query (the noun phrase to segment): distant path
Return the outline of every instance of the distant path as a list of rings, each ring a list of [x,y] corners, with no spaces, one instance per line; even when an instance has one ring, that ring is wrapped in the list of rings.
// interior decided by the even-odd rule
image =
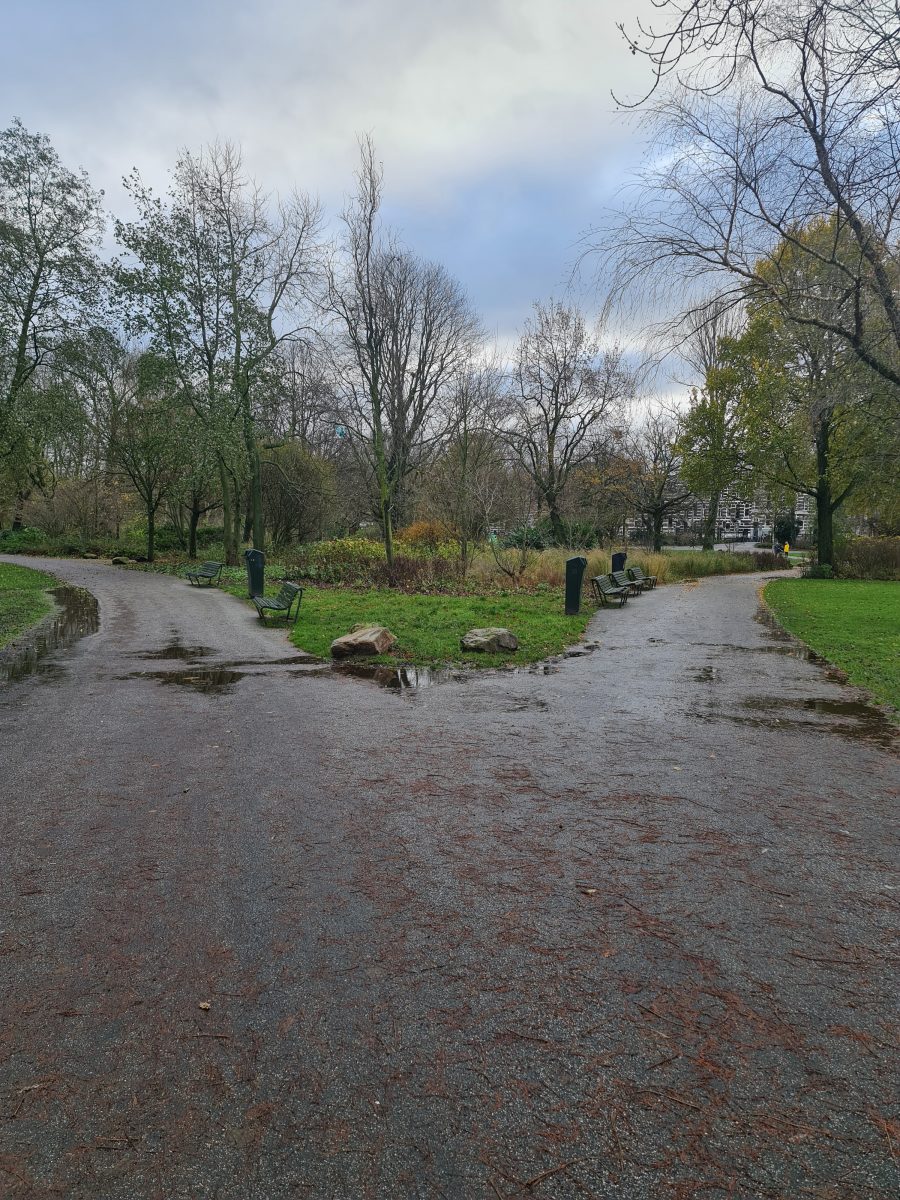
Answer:
[[[101,628],[26,681],[0,688],[0,1105],[0,1195],[33,1200],[229,1200],[549,1197],[660,1200],[713,1196],[879,1200],[898,1193],[895,1097],[898,757],[881,714],[754,619],[761,577],[735,576],[667,587],[597,615],[591,629],[603,647],[550,673],[498,673],[403,695],[319,672],[235,598],[160,575],[123,571],[90,561],[15,559],[90,589],[100,601]]]

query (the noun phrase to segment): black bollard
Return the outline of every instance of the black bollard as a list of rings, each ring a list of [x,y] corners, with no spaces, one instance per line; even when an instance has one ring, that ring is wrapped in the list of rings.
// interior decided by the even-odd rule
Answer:
[[[566,569],[565,615],[577,615],[580,611],[583,578],[588,560],[584,557],[574,557],[567,560]]]

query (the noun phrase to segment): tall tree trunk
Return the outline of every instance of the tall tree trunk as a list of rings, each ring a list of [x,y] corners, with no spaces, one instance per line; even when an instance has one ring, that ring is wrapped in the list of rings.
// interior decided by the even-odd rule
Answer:
[[[224,461],[220,460],[219,465],[220,481],[222,492],[223,524],[223,538],[225,549],[226,565],[234,566],[238,564],[237,549],[237,543],[233,536],[233,513],[235,505],[235,498],[229,473]]]
[[[709,498],[707,515],[703,525],[702,540],[702,549],[707,551],[714,549],[720,493],[715,492]]]
[[[652,515],[652,529],[653,551],[659,553],[662,549],[662,534],[663,516],[662,512],[654,512]]]
[[[192,504],[190,512],[188,535],[188,550],[189,558],[193,560],[197,558],[197,532],[199,521],[201,515],[199,505],[196,498],[192,498]]]
[[[558,547],[565,545],[566,539],[566,530],[558,509],[558,503],[556,497],[551,498],[547,497],[548,512],[554,541]]]
[[[390,496],[382,493],[381,502],[381,516],[386,557],[388,568],[392,571],[394,560],[393,535],[393,526]]]
[[[261,463],[250,404],[249,391],[242,396],[244,438],[249,470],[249,507],[251,519],[253,549],[264,551],[264,523],[262,505]]]
[[[816,430],[817,482],[816,493],[817,537],[817,552],[818,562],[823,565],[831,565],[833,560],[833,509],[829,464],[830,448],[830,421],[823,417]]]
[[[24,504],[28,497],[28,493],[20,490],[16,492],[13,518],[11,527],[14,532],[23,529],[23,522]]]
[[[153,562],[155,557],[155,507],[148,504],[147,509],[147,562]]]
[[[388,468],[380,432],[377,428],[374,441],[375,461],[375,472],[379,495],[379,510],[382,527],[382,534],[388,568],[392,571],[394,559],[392,502],[393,498],[388,473]]]
[[[241,529],[242,517],[241,510],[238,500],[238,487],[236,481],[233,481],[233,493],[235,498],[232,507],[232,524],[230,536],[232,551],[235,561],[238,562],[239,552],[239,548],[241,541]]]

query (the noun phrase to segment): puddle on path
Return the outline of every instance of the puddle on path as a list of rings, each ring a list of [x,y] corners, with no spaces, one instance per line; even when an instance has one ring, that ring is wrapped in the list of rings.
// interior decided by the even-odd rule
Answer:
[[[214,654],[211,649],[201,646],[184,646],[176,639],[169,644],[161,648],[140,653],[137,657],[147,660],[182,660],[193,661]]]
[[[694,670],[692,677],[696,682],[715,682],[720,681],[722,677],[722,673],[719,668],[711,666],[703,666]]]
[[[779,641],[774,644],[750,645],[717,642],[713,643],[695,641],[687,644],[693,646],[742,654],[775,654],[817,663],[826,663],[824,659],[809,648],[796,643],[791,637],[783,642]]]
[[[0,654],[0,681],[14,682],[36,671],[55,679],[64,671],[59,664],[44,661],[47,655],[56,650],[67,648],[80,638],[95,633],[99,626],[99,607],[95,598],[88,591],[68,585],[61,585],[50,591],[60,610],[46,617],[33,629],[25,634],[19,643]]]
[[[136,657],[146,660],[199,662],[218,652],[206,646],[184,646],[176,639],[164,647],[139,653]],[[251,658],[219,661],[214,665],[218,668],[235,669],[253,666],[266,667],[320,665],[324,661],[313,655],[302,652],[298,652],[291,655],[277,658]]]
[[[326,665],[325,660],[310,654],[300,652],[289,656],[272,659],[245,659],[229,660],[218,665],[230,668],[240,668],[250,666],[272,667],[277,666],[303,666]]]
[[[331,670],[336,674],[371,681],[382,687],[399,690],[428,688],[439,684],[451,682],[468,682],[474,673],[452,668],[435,668],[408,666],[394,667],[383,665],[346,662],[332,664]]]
[[[231,691],[236,683],[245,676],[245,672],[232,670],[218,666],[194,666],[183,670],[165,671],[142,671],[132,672],[120,678],[133,679],[149,679],[167,685],[182,686],[206,694],[222,694]]]
[[[754,616],[755,621],[764,627],[769,637],[773,639],[776,644],[763,648],[771,653],[779,653],[816,663],[827,664],[827,660],[815,652],[780,625],[770,610],[764,605],[760,604]],[[738,650],[745,647],[733,647]]]
[[[898,729],[882,710],[860,701],[779,697],[753,697],[742,701],[742,707],[755,715],[722,712],[697,714],[702,720],[723,720],[753,728],[775,730],[800,729],[830,733],[855,740],[869,741],[888,748],[898,745]],[[803,718],[803,712],[836,719],[825,722]]]
[[[521,667],[485,669],[452,667],[438,668],[407,666],[394,667],[376,664],[345,662],[331,663],[330,672],[371,682],[388,689],[403,692],[420,690],[447,683],[468,683],[478,678],[507,677],[526,674],[537,675],[550,675],[559,672],[559,667],[551,663],[537,663]]]

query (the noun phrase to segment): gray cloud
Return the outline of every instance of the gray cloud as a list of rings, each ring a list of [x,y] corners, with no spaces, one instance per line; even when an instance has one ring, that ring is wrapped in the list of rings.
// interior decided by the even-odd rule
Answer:
[[[219,136],[241,142],[248,167],[268,188],[287,189],[294,183],[319,195],[333,212],[352,182],[358,132],[371,131],[385,166],[388,210],[415,249],[444,262],[466,285],[490,326],[507,331],[526,316],[532,298],[560,292],[580,234],[601,213],[635,161],[639,149],[632,123],[616,113],[610,90],[636,93],[646,79],[646,69],[629,55],[615,27],[622,6],[606,0],[461,0],[442,5],[402,0],[220,0],[162,0],[151,7],[103,0],[32,0],[7,2],[0,79],[6,120],[18,114],[30,128],[48,133],[68,163],[85,165],[115,211],[125,207],[119,180],[133,166],[160,188],[180,146],[196,147]]]

